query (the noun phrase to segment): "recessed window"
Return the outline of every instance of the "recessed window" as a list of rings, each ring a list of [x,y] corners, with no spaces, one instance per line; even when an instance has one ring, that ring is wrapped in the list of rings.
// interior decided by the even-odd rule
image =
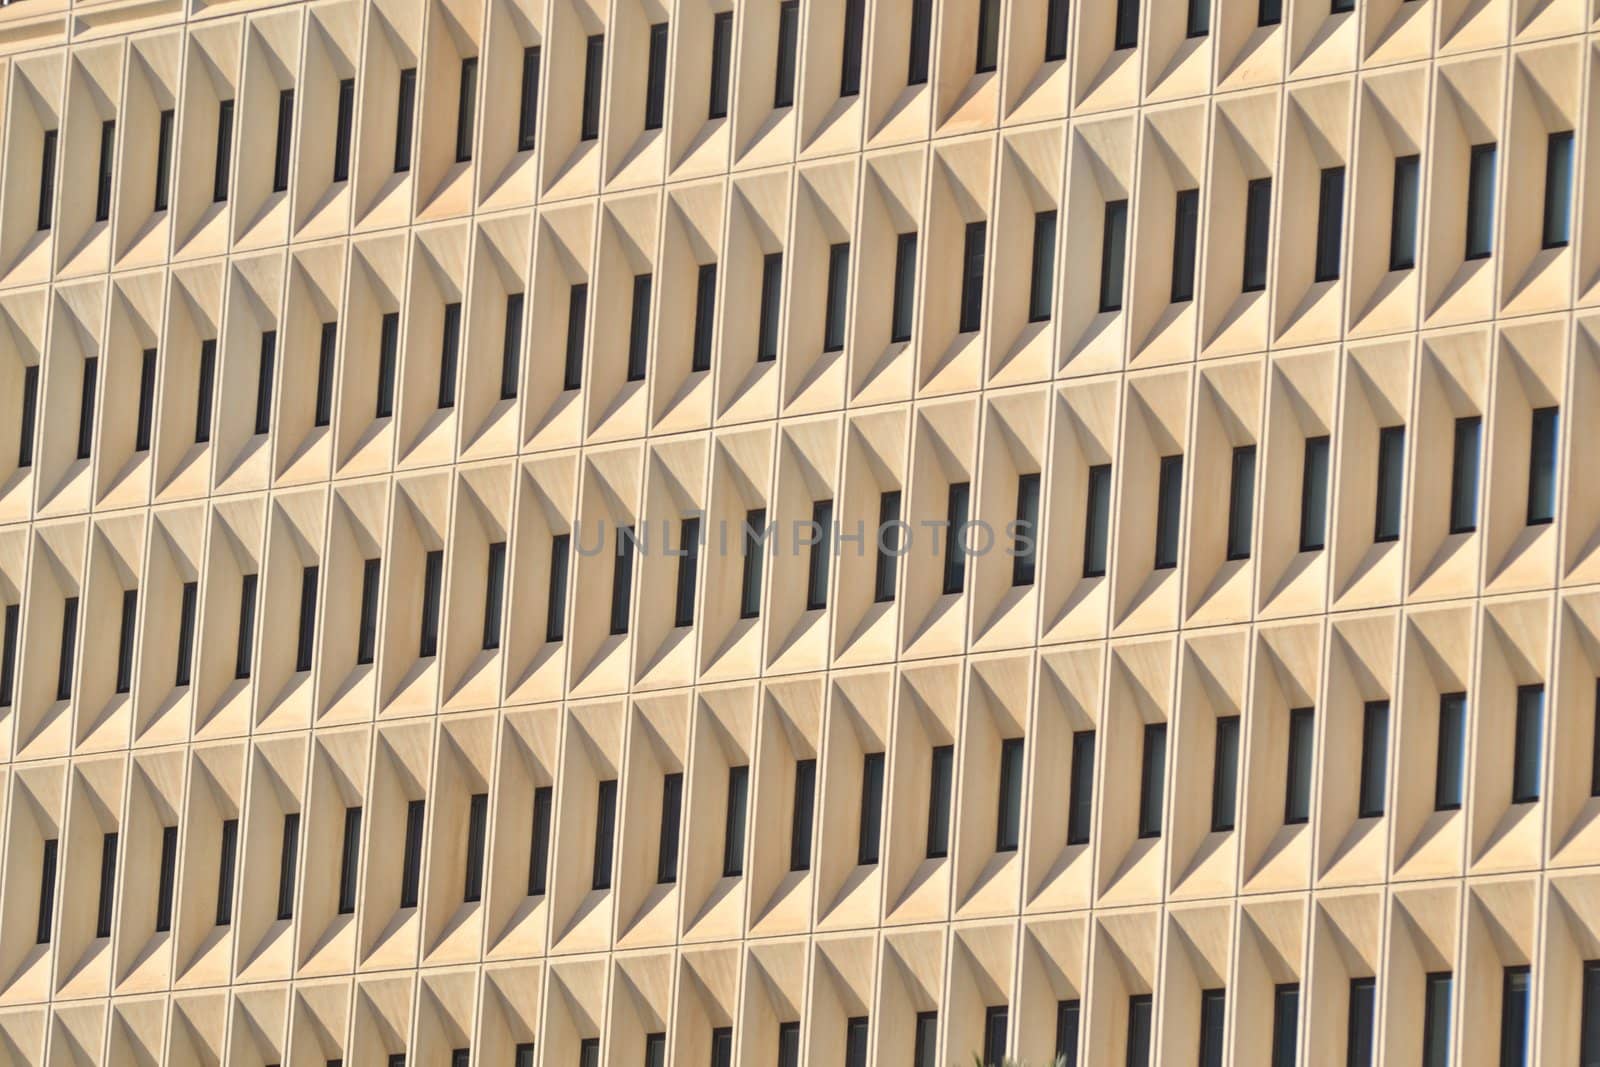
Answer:
[[[482,649],[495,650],[500,649],[505,585],[506,555],[507,544],[503,541],[490,543],[487,548]]]
[[[403,909],[417,907],[419,894],[422,859],[423,834],[426,805],[423,799],[408,800],[404,832],[399,907]]]
[[[986,1007],[983,1037],[983,1067],[1004,1067],[1008,1024],[1008,1008],[1004,1005]]]
[[[929,79],[933,0],[910,0],[907,87],[926,84]]]
[[[1499,1067],[1526,1067],[1530,1061],[1529,1050],[1531,1012],[1530,996],[1531,988],[1531,972],[1527,965],[1503,967]]]
[[[1390,236],[1389,270],[1409,270],[1415,266],[1420,196],[1420,156],[1411,154],[1395,158],[1394,167]]]
[[[379,583],[381,575],[381,558],[363,560],[362,586],[360,604],[360,618],[356,661],[359,666],[372,663],[375,656],[379,603]]]
[[[858,865],[872,865],[878,863],[880,851],[884,776],[884,753],[876,752],[863,755],[861,798],[858,844]]]
[[[285,192],[288,186],[292,144],[294,89],[282,89],[279,94],[272,187],[272,193]]]
[[[215,926],[230,926],[232,921],[238,838],[238,819],[233,818],[222,821],[221,834],[218,850],[218,870]]]
[[[846,1023],[844,1067],[867,1067],[869,1027],[869,1019],[865,1015],[848,1018]]]
[[[1282,0],[1258,0],[1257,27],[1266,27],[1280,24],[1282,20],[1282,10],[1283,4]]]
[[[587,300],[587,283],[577,283],[570,286],[569,293],[563,378],[563,390],[570,391],[581,388],[585,343]]]
[[[779,110],[793,105],[794,99],[799,28],[799,0],[781,0],[778,10],[777,47],[774,63],[774,88],[773,107]]]
[[[681,520],[678,553],[679,551],[675,596],[674,626],[679,628],[693,626],[695,617],[695,601],[700,543],[700,518],[688,517]]]
[[[981,328],[983,304],[983,290],[986,232],[986,222],[968,222],[964,229],[961,282],[959,331],[963,333],[975,332]]]
[[[1246,189],[1242,291],[1246,293],[1262,291],[1266,288],[1268,269],[1272,182],[1269,177],[1250,180]]]
[[[478,57],[468,57],[461,60],[459,75],[455,157],[457,163],[471,162],[473,153]]]
[[[1093,810],[1094,762],[1095,734],[1094,730],[1078,730],[1073,733],[1070,761],[1067,842],[1068,846],[1088,844],[1091,834]]]
[[[781,252],[770,252],[763,256],[758,332],[757,362],[770,362],[777,359],[779,345],[779,327],[781,307],[782,266],[783,256]]]
[[[1034,219],[1030,283],[1029,322],[1048,322],[1052,316],[1054,263],[1057,223],[1057,212],[1053,210],[1036,212]]]
[[[585,52],[585,65],[580,124],[580,141],[595,141],[599,136],[604,49],[604,36],[599,34],[587,37]]]
[[[840,98],[856,97],[860,90],[865,22],[865,0],[844,0],[841,53]]]
[[[1380,543],[1396,541],[1400,535],[1403,500],[1405,426],[1391,426],[1380,429],[1378,438],[1374,541]]]
[[[174,683],[179,688],[187,686],[191,683],[198,608],[198,581],[184,582],[180,597],[178,642]]]
[[[116,123],[112,120],[104,120],[101,125],[98,173],[96,192],[95,222],[108,221],[111,209]]]
[[[436,656],[438,652],[443,589],[444,555],[442,548],[427,551],[424,562],[422,600],[420,623],[419,657],[424,659]]]
[[[1068,25],[1069,5],[1068,0],[1046,0],[1046,10],[1044,44],[1044,59],[1046,63],[1061,61],[1067,57],[1069,23]]]
[[[1158,474],[1154,569],[1158,570],[1176,568],[1179,551],[1183,462],[1182,454],[1161,457]]]
[[[1453,534],[1468,533],[1476,530],[1479,492],[1479,461],[1481,441],[1481,417],[1476,415],[1457,418],[1454,424],[1449,532]]]
[[[1077,1067],[1078,1059],[1078,1038],[1081,1016],[1081,1002],[1077,999],[1058,1000],[1055,1027],[1055,1054],[1062,1067]]]
[[[178,838],[178,826],[163,826],[159,857],[157,896],[154,932],[170,932],[173,913],[176,882],[176,869]]]
[[[1140,784],[1138,832],[1140,838],[1157,838],[1162,833],[1165,768],[1166,722],[1144,724]]]
[[[649,272],[633,276],[626,377],[629,382],[643,381],[646,376],[648,358],[652,276]]]
[[[1346,1067],[1373,1067],[1376,1055],[1376,979],[1370,976],[1352,978],[1349,985],[1349,998],[1346,1031]]]
[[[691,365],[691,372],[701,372],[710,370],[715,322],[715,310],[717,267],[716,263],[700,264],[698,269]]]
[[[319,568],[315,565],[303,566],[300,593],[295,668],[297,672],[306,672],[312,668],[314,648],[317,590],[318,592]]]
[[[280,846],[280,865],[277,907],[277,921],[285,921],[293,918],[298,855],[300,815],[292,812],[284,814]]]
[[[1012,560],[1012,587],[1033,586],[1036,577],[1041,481],[1041,473],[1019,474],[1017,485],[1017,499],[1013,529],[1014,537],[1014,554]]]
[[[546,893],[551,840],[553,809],[553,787],[548,785],[535,787],[533,795],[527,896],[542,896]]]
[[[234,101],[230,99],[219,102],[213,177],[213,203],[225,202],[228,198],[231,167],[231,148],[234,108]]]
[[[1000,743],[997,829],[995,852],[1015,852],[1020,845],[1024,764],[1024,740],[1020,738],[1006,738]]]
[[[847,313],[850,243],[834,243],[829,250],[829,255],[824,314],[824,333],[823,352],[841,352],[844,348]]]
[[[1204,37],[1209,35],[1210,9],[1211,4],[1210,0],[1187,0],[1186,37],[1191,39]]]
[[[1226,553],[1227,561],[1247,560],[1251,554],[1253,530],[1253,508],[1256,450],[1254,445],[1235,446],[1232,453]]]
[[[644,113],[644,129],[648,131],[661,129],[664,119],[667,67],[669,23],[661,22],[650,25],[646,72],[646,99]]]
[[[1106,573],[1109,532],[1111,488],[1111,464],[1097,464],[1087,469],[1083,575],[1085,579],[1103,577]]]
[[[331,423],[334,378],[338,331],[336,322],[326,322],[321,325],[319,341],[313,420],[313,427],[325,427]]]
[[[127,694],[131,687],[134,647],[136,632],[138,594],[136,589],[126,589],[122,594],[115,688],[115,694]]]
[[[1200,1024],[1199,1061],[1200,1067],[1223,1067],[1224,1057],[1226,1010],[1226,990],[1221,988],[1203,989],[1200,996]]]
[[[355,78],[342,78],[339,84],[332,177],[333,183],[342,183],[349,179],[352,148],[355,98]]]
[[[1295,983],[1281,983],[1274,988],[1274,1004],[1271,1067],[1296,1067],[1298,1046],[1299,985]]]
[[[1315,720],[1313,707],[1293,708],[1288,712],[1288,731],[1284,821],[1288,826],[1309,822],[1315,738]]]
[[[415,112],[416,82],[416,68],[406,68],[399,72],[397,95],[396,123],[393,171],[398,174],[410,172],[411,166]]]
[[[1425,975],[1423,997],[1423,1014],[1422,1067],[1449,1067],[1451,1038],[1451,1005],[1454,975],[1450,972],[1434,972]]]
[[[811,518],[811,536],[815,538],[809,549],[806,607],[808,611],[826,609],[829,584],[830,564],[833,553],[833,502],[829,500],[813,502]]]
[[[363,808],[358,805],[345,808],[341,843],[337,909],[338,914],[353,914],[356,907],[356,896],[359,873],[360,834]]]
[[[742,565],[740,607],[740,618],[745,620],[758,618],[760,613],[762,586],[763,564],[769,533],[767,526],[765,508],[747,510],[742,535]]]
[[[708,112],[708,120],[725,118],[728,111],[732,45],[733,13],[729,11],[719,11],[714,14],[713,21]]]
[[[253,664],[253,636],[255,621],[258,574],[247,574],[242,576],[237,633],[235,679],[245,679],[251,676]]]
[[[943,595],[961,594],[964,590],[966,551],[965,539],[969,512],[970,482],[951,483],[948,488],[942,590]]]
[[[1115,0],[1116,8],[1113,42],[1115,51],[1136,48],[1138,40],[1140,0]]]
[[[96,397],[98,357],[88,357],[83,360],[79,410],[76,459],[85,460],[90,458],[92,450]]]
[[[1549,524],[1554,520],[1556,502],[1559,422],[1559,407],[1541,407],[1531,412],[1530,443],[1530,459],[1526,521],[1529,526]]]
[[[912,1063],[914,1067],[937,1067],[938,1012],[929,1010],[917,1012],[915,1022]]]
[[[1240,735],[1240,716],[1218,716],[1215,725],[1211,826],[1211,832],[1227,832],[1234,830],[1236,822]]]
[[[606,779],[598,782],[594,849],[591,888],[597,891],[610,889],[612,883],[615,825],[618,782],[614,779]]]
[[[874,603],[892,603],[896,596],[897,562],[900,545],[900,490],[891,490],[880,493],[879,519],[875,544]]]
[[[683,775],[680,771],[664,774],[663,781],[659,835],[657,873],[656,884],[674,884],[677,879],[683,783]]]
[[[1571,236],[1571,209],[1574,174],[1574,133],[1569,130],[1550,134],[1547,142],[1543,226],[1543,247],[1547,249],[1563,247],[1569,244]]]
[[[261,333],[257,372],[257,385],[253,432],[257,435],[264,435],[270,432],[276,348],[276,330],[268,330]]]
[[[118,846],[118,833],[108,832],[102,835],[102,852],[100,866],[100,877],[97,901],[95,938],[108,938],[111,933],[115,899],[115,871]]]
[[[915,232],[897,234],[891,317],[891,343],[909,342],[912,336],[915,295],[917,236]]]
[[[31,467],[33,462],[38,404],[39,364],[29,364],[24,368],[22,387],[20,393],[19,438],[17,468],[22,469]]]
[[[1341,272],[1341,251],[1345,169],[1341,166],[1322,169],[1320,177],[1314,280],[1319,283],[1337,280]]]
[[[1439,811],[1458,810],[1462,805],[1464,784],[1466,749],[1467,705],[1465,692],[1441,694],[1439,701],[1434,810]]]
[[[169,205],[173,155],[175,139],[175,109],[163,109],[159,115],[153,207],[154,212],[165,212]]]
[[[500,399],[505,400],[514,399],[517,395],[520,375],[521,339],[525,298],[523,293],[507,293],[503,326]]]
[[[1135,994],[1128,997],[1128,1021],[1126,1045],[1126,1067],[1149,1067],[1153,1026],[1153,1000],[1151,994]]]
[[[519,152],[533,151],[536,145],[541,50],[539,46],[528,46],[524,48],[519,97],[519,109],[517,147]]]
[[[399,333],[399,312],[388,312],[383,315],[380,325],[379,354],[375,418],[392,417],[397,374]]]
[[[726,796],[723,861],[723,877],[740,877],[744,871],[744,857],[748,792],[749,769],[747,765],[729,766]]]
[[[930,756],[930,785],[926,857],[932,859],[948,857],[953,784],[954,749],[952,745],[937,745],[932,748]]]
[[[1512,790],[1511,803],[1516,804],[1536,802],[1540,797],[1545,686],[1536,684],[1519,686],[1517,690],[1514,731]]]
[[[790,871],[809,871],[811,863],[816,775],[816,761],[813,757],[795,760],[795,777],[791,824]]]
[[[1492,254],[1494,221],[1496,176],[1495,171],[1497,146],[1492,142],[1472,146],[1469,157],[1466,214],[1466,236],[1464,258],[1468,260],[1486,258]]]
[[[1174,232],[1170,295],[1170,303],[1183,303],[1191,301],[1194,296],[1195,272],[1198,245],[1199,189],[1185,189],[1176,194],[1174,213]]]
[[[564,640],[564,617],[567,595],[566,590],[570,551],[570,535],[564,533],[551,536],[551,559],[548,585],[546,643],[556,643]]]
[[[993,72],[996,68],[998,61],[1000,4],[999,0],[977,0],[976,50],[974,71],[978,74]]]
[[[455,403],[461,334],[462,306],[459,302],[449,302],[444,307],[438,385],[437,408],[441,410],[453,408]]]
[[[79,597],[73,596],[63,599],[61,632],[59,641],[56,701],[66,701],[72,698],[79,605]]]
[[[45,945],[52,941],[58,854],[58,840],[53,838],[43,841],[40,865],[40,883],[36,922],[36,944]]]
[[[631,585],[632,563],[635,538],[633,525],[618,527],[614,551],[611,595],[610,636],[621,636],[628,633],[631,615]]]
[[[1127,200],[1116,200],[1105,203],[1103,221],[1099,309],[1101,313],[1117,311],[1122,308],[1127,228],[1128,206]]]
[[[1386,780],[1390,705],[1387,700],[1366,701],[1363,708],[1363,724],[1360,773],[1358,785],[1358,818],[1375,818],[1384,815],[1386,803]]]

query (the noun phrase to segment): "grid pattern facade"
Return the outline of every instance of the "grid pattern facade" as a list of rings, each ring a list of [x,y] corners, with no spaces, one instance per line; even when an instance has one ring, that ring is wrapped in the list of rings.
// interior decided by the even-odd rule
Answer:
[[[1600,92],[1600,5],[1564,0],[20,0],[0,10],[0,1058],[20,1064],[930,1067],[1014,1055],[1031,1063],[1600,1064],[1600,492]]]

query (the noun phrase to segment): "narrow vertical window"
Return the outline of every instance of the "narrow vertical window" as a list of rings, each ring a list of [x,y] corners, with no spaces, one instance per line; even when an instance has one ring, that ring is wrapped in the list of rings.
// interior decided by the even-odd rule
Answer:
[[[355,642],[355,661],[358,665],[373,662],[373,657],[378,651],[378,580],[382,575],[382,559],[362,560],[362,623]]]
[[[1341,272],[1341,253],[1345,171],[1342,166],[1322,169],[1320,177],[1314,280],[1318,283],[1337,280]]]
[[[657,884],[674,884],[677,879],[683,781],[683,774],[679,772],[664,774],[659,834],[657,874]]]
[[[645,1035],[644,1046],[643,1067],[666,1067],[666,1054],[667,1036],[665,1032],[653,1032]]]
[[[931,859],[948,857],[953,785],[954,749],[952,745],[937,745],[931,749],[930,780],[927,838],[925,856]]]
[[[650,24],[646,74],[646,100],[644,114],[644,130],[658,130],[663,126],[667,69],[668,35],[668,22]]]
[[[553,807],[553,786],[538,786],[534,789],[528,884],[528,896],[543,896],[546,891],[550,848]]]
[[[600,1039],[596,1037],[581,1039],[579,1049],[579,1067],[600,1067]]]
[[[740,605],[740,619],[752,619],[759,617],[761,601],[763,566],[767,529],[765,508],[747,510],[742,537],[742,567]]]
[[[1054,263],[1057,223],[1057,213],[1054,209],[1035,213],[1034,220],[1030,283],[1029,322],[1048,322],[1052,316]]]
[[[39,365],[30,363],[24,368],[19,419],[20,428],[17,467],[23,469],[32,467],[33,461],[38,402]]]
[[[1367,701],[1363,708],[1363,726],[1360,773],[1358,787],[1358,818],[1380,818],[1385,813],[1387,757],[1390,706],[1388,701]]]
[[[253,649],[253,634],[255,618],[255,606],[258,576],[254,574],[242,575],[241,594],[236,645],[236,680],[250,677],[252,671]]]
[[[320,332],[313,426],[324,427],[331,423],[334,367],[337,337],[337,322],[322,323]]]
[[[1209,32],[1210,10],[1210,0],[1187,0],[1186,37],[1192,39],[1208,36]]]
[[[711,1048],[710,1067],[732,1067],[733,1037],[732,1027],[722,1026],[713,1029],[711,1035]]]
[[[1394,160],[1394,169],[1390,237],[1389,271],[1406,270],[1415,266],[1420,194],[1420,156],[1412,154],[1398,157]]]
[[[115,688],[115,693],[120,694],[128,693],[131,687],[136,629],[137,605],[138,594],[136,589],[128,589],[123,591],[121,610]]]
[[[36,944],[49,944],[52,939],[58,845],[58,840],[53,838],[43,841],[40,871],[40,884],[36,928]]]
[[[779,320],[781,308],[782,252],[765,253],[763,258],[761,291],[759,308],[757,362],[770,362],[777,358],[779,343]]]
[[[596,34],[588,36],[586,45],[584,81],[582,103],[580,140],[585,141],[597,140],[599,133],[603,66],[604,36]]]
[[[788,108],[793,105],[796,70],[796,57],[799,28],[799,0],[781,0],[778,11],[777,42],[774,64],[774,109]]]
[[[1486,258],[1492,254],[1495,205],[1495,184],[1496,143],[1472,145],[1469,161],[1466,225],[1465,260]]]
[[[860,92],[865,15],[865,0],[844,0],[841,53],[840,98],[856,97]]]
[[[1116,0],[1116,10],[1114,30],[1114,50],[1120,50],[1135,48],[1138,42],[1139,16],[1139,0]]]
[[[843,350],[845,341],[849,273],[848,269],[850,248],[849,242],[833,244],[830,248],[824,315],[824,352],[837,352]]]
[[[696,517],[687,517],[680,522],[679,557],[675,596],[674,627],[686,627],[694,625],[699,550],[700,546],[700,519]]]
[[[1570,130],[1550,134],[1548,139],[1544,190],[1543,249],[1565,247],[1571,240],[1571,207],[1574,166],[1574,134]]]
[[[1542,407],[1534,410],[1531,415],[1530,444],[1530,459],[1526,521],[1529,526],[1548,524],[1553,521],[1556,503],[1559,422],[1559,407]]]
[[[387,312],[382,317],[380,328],[380,338],[377,395],[375,418],[392,417],[397,373],[399,333],[399,312]]]
[[[63,606],[62,627],[59,647],[56,697],[58,701],[70,700],[72,695],[79,600],[77,596],[64,598]]]
[[[207,339],[202,342],[198,368],[195,443],[199,444],[209,442],[211,434],[216,352],[216,339]]]
[[[1589,960],[1584,963],[1583,969],[1581,1003],[1581,1036],[1580,1059],[1581,1067],[1593,1067],[1600,1062],[1600,960]]]
[[[986,1007],[983,1040],[983,1067],[1003,1067],[1005,1059],[1008,1017],[1007,1005]]]
[[[1449,533],[1454,534],[1476,531],[1479,488],[1479,461],[1481,441],[1481,416],[1457,417],[1454,425]]]
[[[407,802],[402,861],[399,907],[403,909],[416,907],[419,899],[424,823],[426,800],[416,799]]]
[[[566,329],[563,389],[569,391],[582,388],[582,369],[585,345],[587,296],[587,283],[572,284],[569,292],[568,317]]]
[[[513,1067],[535,1067],[535,1055],[536,1047],[533,1041],[517,1043],[514,1050]]]
[[[805,871],[810,869],[812,849],[814,805],[816,776],[816,760],[812,758],[796,760],[793,804],[791,822],[791,844],[790,871]]]
[[[1274,992],[1274,1005],[1271,1067],[1294,1067],[1297,1061],[1298,1039],[1299,985],[1295,983],[1283,983],[1276,986]]]
[[[1453,977],[1452,972],[1434,972],[1426,975],[1424,997],[1423,1043],[1421,1067],[1450,1067],[1451,1006]]]
[[[1257,178],[1248,183],[1246,194],[1242,291],[1247,293],[1266,289],[1268,265],[1272,182],[1270,178]]]
[[[610,634],[615,637],[628,633],[631,612],[631,579],[634,530],[632,526],[618,528],[614,557],[611,601]]]
[[[1161,457],[1158,476],[1158,493],[1156,517],[1154,568],[1158,570],[1176,568],[1179,552],[1183,458],[1182,454]]]
[[[1403,475],[1405,426],[1382,427],[1379,434],[1377,484],[1374,541],[1379,543],[1397,541],[1400,533],[1403,498]]]
[[[1104,210],[1099,298],[1099,312],[1104,313],[1118,311],[1122,308],[1125,260],[1128,205],[1126,199],[1106,202]]]
[[[194,581],[184,582],[181,596],[175,686],[180,687],[188,686],[191,681],[198,601],[198,583]]]
[[[996,69],[998,61],[1000,3],[996,0],[977,0],[977,11],[975,73],[980,74],[992,72]]]
[[[1078,1036],[1081,1016],[1081,1002],[1076,999],[1060,1000],[1057,1005],[1054,1049],[1058,1062],[1058,1067],[1077,1067]]]
[[[11,707],[14,699],[17,647],[19,636],[20,604],[7,604],[4,610],[3,637],[0,644],[0,707]]]
[[[1211,832],[1228,832],[1234,830],[1236,824],[1240,734],[1240,716],[1221,716],[1216,719],[1215,730],[1211,825]]]
[[[1266,27],[1280,24],[1282,20],[1282,12],[1283,0],[1258,0],[1258,27]]]
[[[486,585],[482,648],[486,650],[498,649],[501,644],[501,638],[505,583],[506,543],[502,541],[489,544],[486,571]]]
[[[899,533],[900,515],[900,493],[897,489],[880,493],[880,507],[875,548],[874,603],[891,603],[896,598],[897,561],[900,545]]]
[[[108,221],[111,208],[113,171],[115,140],[115,121],[106,119],[101,125],[101,130],[95,216],[95,222]]]
[[[1439,724],[1436,761],[1435,811],[1457,810],[1461,807],[1464,787],[1467,705],[1465,692],[1441,694],[1439,706]]]
[[[442,331],[438,386],[437,407],[442,410],[454,407],[455,401],[461,330],[461,305],[458,301],[445,304]]]
[[[1063,61],[1067,57],[1069,24],[1068,21],[1069,7],[1068,0],[1047,0],[1046,7],[1044,45],[1044,63]]]
[[[1102,577],[1106,574],[1110,514],[1112,469],[1110,464],[1097,464],[1090,467],[1087,474],[1083,575],[1084,579]]]
[[[408,68],[400,71],[397,100],[397,118],[393,167],[394,173],[405,173],[410,171],[411,167],[416,85],[416,68]]]
[[[858,865],[871,865],[879,862],[880,849],[885,756],[883,752],[866,753],[863,758],[861,800],[858,843]]]
[[[1153,1023],[1153,1002],[1151,994],[1136,994],[1129,997],[1128,1008],[1128,1029],[1125,1060],[1127,1067],[1147,1067],[1150,1062],[1150,1051]]]
[[[224,819],[221,829],[215,922],[215,926],[227,926],[231,924],[233,903],[238,834],[238,819]]]
[[[157,903],[154,931],[158,933],[170,931],[174,907],[178,837],[178,826],[163,826],[159,860]]]
[[[1165,766],[1166,722],[1144,724],[1140,787],[1139,838],[1155,838],[1160,836],[1162,830]]]
[[[299,612],[296,661],[296,672],[310,671],[313,660],[316,607],[319,568],[314,565],[303,567]]]
[[[349,180],[351,154],[353,143],[353,130],[355,95],[355,78],[342,78],[339,84],[332,177],[334,184]]]
[[[692,345],[691,372],[702,372],[710,369],[714,331],[717,266],[714,262],[698,266],[694,327]]]
[[[650,273],[634,275],[632,289],[626,375],[628,381],[643,381],[646,377],[649,340],[649,321],[651,301],[652,277]]]
[[[471,795],[468,812],[463,898],[464,903],[479,902],[482,897],[484,874],[488,812],[488,793],[476,793]]]
[[[798,1021],[787,1021],[780,1023],[778,1030],[778,1050],[777,1063],[778,1067],[801,1067],[799,1054],[800,1048],[800,1026]]]
[[[96,916],[96,938],[108,938],[111,934],[115,895],[115,872],[118,844],[118,834],[114,832],[103,833],[100,877]]]
[[[1353,12],[1355,8],[1355,0],[1331,0],[1330,7],[1330,14],[1340,14]]]
[[[260,342],[253,432],[258,435],[267,434],[270,430],[273,379],[275,366],[276,330],[267,330],[262,333]]]
[[[614,778],[599,781],[597,788],[597,811],[591,886],[593,890],[606,890],[611,887],[613,862],[613,842],[615,826],[617,782]]]
[[[363,810],[361,806],[350,806],[345,809],[341,844],[337,910],[338,914],[353,914],[356,907],[361,822]]]
[[[1067,840],[1069,846],[1088,844],[1091,833],[1093,810],[1093,789],[1095,734],[1093,730],[1079,730],[1073,732],[1069,774],[1069,790]]]
[[[713,18],[712,41],[708,113],[708,121],[725,118],[728,112],[731,62],[733,19],[733,11],[718,11]]]
[[[478,57],[468,57],[461,60],[459,76],[457,119],[455,149],[455,162],[460,163],[471,162],[473,152]]]
[[[272,185],[272,193],[283,192],[288,188],[293,120],[294,89],[284,89],[279,92]]]
[[[225,202],[229,195],[231,164],[231,149],[234,109],[234,101],[230,99],[219,102],[213,178],[213,203]]]
[[[869,1019],[866,1015],[847,1018],[845,1038],[845,1067],[866,1067],[868,1053]]]
[[[1032,586],[1036,578],[1038,525],[1041,485],[1041,473],[1034,472],[1020,475],[1018,479],[1015,519],[1012,529],[1015,543],[1012,572],[1012,587]]]
[[[1232,453],[1226,558],[1231,561],[1248,559],[1251,554],[1253,531],[1253,499],[1255,476],[1256,449],[1254,445],[1235,446]]]
[[[901,343],[910,341],[912,336],[915,298],[917,235],[914,231],[897,235],[891,315],[891,343]]]
[[[85,460],[90,458],[92,451],[98,363],[97,356],[83,359],[82,368],[76,459]]]
[[[1530,997],[1531,978],[1529,966],[1505,966],[1503,973],[1500,1030],[1500,1067],[1526,1067],[1529,1061]]]
[[[969,512],[970,482],[951,483],[948,489],[942,591],[944,595],[961,594],[964,590],[966,555],[965,539]]]
[[[1200,1004],[1200,1042],[1199,1061],[1200,1067],[1223,1067],[1226,1012],[1226,991],[1220,988],[1202,989]]]
[[[564,641],[564,614],[567,596],[566,589],[570,550],[570,534],[557,534],[552,537],[550,573],[548,587],[546,640],[549,644]]]
[[[1325,545],[1330,440],[1327,435],[1305,438],[1302,469],[1302,486],[1300,514],[1299,551],[1320,551]]]
[[[814,501],[811,515],[812,533],[817,538],[809,547],[809,554],[806,607],[808,611],[826,609],[831,557],[833,552],[833,500]]]
[[[469,1046],[452,1050],[450,1056],[450,1067],[470,1067],[471,1063],[471,1050]]]
[[[1593,724],[1593,748],[1591,772],[1590,797],[1600,797],[1600,678],[1596,678],[1596,687]],[[9,698],[10,688],[8,684],[0,685],[0,707]],[[14,656],[14,636],[7,640],[7,653]],[[14,611],[15,605],[7,609],[7,619],[8,633],[12,632],[9,628],[11,624],[10,612]],[[5,676],[11,675],[8,668]]]
[[[519,152],[533,151],[536,145],[538,99],[541,52],[540,46],[526,46],[523,51],[520,86],[517,148]]]
[[[1198,241],[1199,189],[1187,189],[1178,191],[1175,201],[1173,251],[1170,294],[1170,303],[1183,303],[1193,300]]]
[[[165,109],[160,112],[158,130],[156,168],[154,187],[153,211],[162,212],[168,210],[174,144],[175,110]]]
[[[503,328],[500,397],[503,401],[513,399],[517,396],[520,373],[521,339],[525,297],[523,293],[507,293]]]
[[[908,87],[926,84],[929,78],[931,46],[933,0],[910,0],[910,13],[907,82]]]
[[[1346,1067],[1373,1067],[1375,1061],[1376,1015],[1376,981],[1374,977],[1367,976],[1350,979],[1346,1043]]]
[[[442,549],[433,549],[426,552],[423,579],[423,592],[420,623],[419,658],[429,658],[437,655],[441,612],[444,554]]]
[[[963,333],[975,332],[981,328],[982,318],[986,228],[985,221],[967,222],[964,232],[962,262],[959,330]]]
[[[723,877],[740,877],[743,873],[749,766],[729,766],[728,772],[723,859]]]
[[[1024,766],[1024,738],[1006,738],[1000,744],[997,825],[995,852],[1015,852],[1020,844]]]
[[[53,220],[53,205],[58,135],[58,130],[44,131],[41,151],[40,178],[37,218],[37,230],[42,231],[50,231]]]
[[[1542,731],[1544,707],[1544,685],[1520,685],[1517,690],[1515,715],[1512,790],[1511,802],[1515,804],[1536,802],[1540,797],[1540,782],[1542,762]]]
[[[280,850],[280,869],[277,906],[277,919],[281,921],[293,919],[294,897],[297,867],[300,817],[298,813],[286,813],[284,817]]]
[[[1304,824],[1309,820],[1314,751],[1315,723],[1313,707],[1291,708],[1288,714],[1288,729],[1284,821],[1288,825]]]
[[[932,1010],[917,1012],[915,1019],[915,1032],[912,1063],[914,1067],[937,1067],[938,1012]]]

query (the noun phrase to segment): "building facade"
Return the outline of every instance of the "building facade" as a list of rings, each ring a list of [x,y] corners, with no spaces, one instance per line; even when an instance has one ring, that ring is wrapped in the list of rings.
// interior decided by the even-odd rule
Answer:
[[[1031,1064],[1600,1065],[1600,496],[1586,478],[1600,451],[1600,12],[1584,0],[22,0],[0,12],[0,1061],[17,1064],[449,1067],[934,1067],[1014,1056]]]

